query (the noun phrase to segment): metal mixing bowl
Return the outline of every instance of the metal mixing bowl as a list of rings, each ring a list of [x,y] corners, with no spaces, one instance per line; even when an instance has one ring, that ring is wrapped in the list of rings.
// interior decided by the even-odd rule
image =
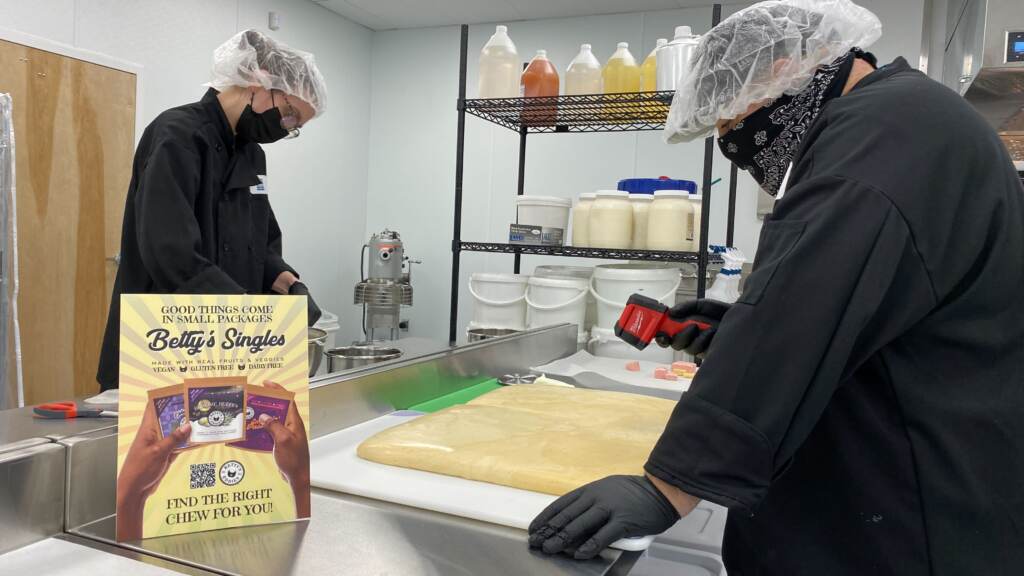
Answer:
[[[519,333],[521,331],[509,329],[470,329],[468,332],[468,342],[478,342],[489,339],[507,336]]]
[[[399,358],[403,354],[398,348],[381,347],[370,345],[353,345],[353,346],[330,349],[323,354],[327,357],[328,367],[328,372],[332,373]]]
[[[328,334],[323,330],[311,327],[308,330],[308,346],[309,376],[311,377],[315,375],[320,366],[322,360]]]

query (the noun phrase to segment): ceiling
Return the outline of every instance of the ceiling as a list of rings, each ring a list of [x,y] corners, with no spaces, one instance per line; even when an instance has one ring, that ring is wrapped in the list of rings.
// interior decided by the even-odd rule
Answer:
[[[312,0],[317,3],[351,20],[375,30],[502,22],[661,10],[710,5],[712,0]]]

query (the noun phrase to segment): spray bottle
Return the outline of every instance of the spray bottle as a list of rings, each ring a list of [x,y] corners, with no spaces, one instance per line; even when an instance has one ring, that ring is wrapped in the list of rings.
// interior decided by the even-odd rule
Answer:
[[[706,294],[706,298],[729,304],[736,302],[740,298],[739,285],[745,257],[739,249],[722,246],[710,246],[711,252],[720,254],[723,259],[724,263],[713,284]]]

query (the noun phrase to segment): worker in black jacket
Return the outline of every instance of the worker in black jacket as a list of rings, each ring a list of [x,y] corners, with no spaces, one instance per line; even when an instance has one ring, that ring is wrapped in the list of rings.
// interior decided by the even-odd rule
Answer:
[[[724,310],[714,338],[687,332],[671,344],[707,354],[701,370],[676,407],[641,476],[609,476],[558,499],[530,526],[530,544],[549,553],[568,552],[587,559],[620,537],[661,533],[704,498],[730,508],[722,550],[729,576],[961,575],[1020,575],[1024,570],[1024,193],[1004,145],[990,126],[957,94],[910,67],[902,57],[876,70],[872,56],[850,48],[867,45],[881,33],[876,17],[847,0],[784,0],[761,3],[732,16],[703,37],[694,55],[692,75],[676,94],[667,129],[671,139],[688,140],[717,131],[722,152],[779,199],[763,227],[753,271],[738,302],[730,306],[706,302],[683,304],[673,312],[682,319],[694,311]]]
[[[121,294],[157,293],[200,294],[283,294],[308,296],[308,321],[311,326],[321,314],[295,270],[283,260],[281,232],[267,197],[273,185],[266,180],[266,158],[260,145],[299,135],[300,127],[325,111],[326,87],[311,54],[289,48],[254,30],[242,31],[215,50],[212,86],[199,102],[164,111],[145,130],[136,151],[123,221],[120,257],[97,375],[102,390],[118,387],[120,300]]]

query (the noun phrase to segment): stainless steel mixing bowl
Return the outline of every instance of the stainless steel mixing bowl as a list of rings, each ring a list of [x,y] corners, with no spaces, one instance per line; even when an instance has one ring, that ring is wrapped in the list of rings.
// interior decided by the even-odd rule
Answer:
[[[332,373],[399,358],[402,354],[401,349],[368,345],[354,345],[329,350],[324,353],[327,358],[328,366],[328,372]]]
[[[309,376],[311,377],[315,375],[321,364],[328,335],[326,331],[311,327],[308,330],[308,346]]]

